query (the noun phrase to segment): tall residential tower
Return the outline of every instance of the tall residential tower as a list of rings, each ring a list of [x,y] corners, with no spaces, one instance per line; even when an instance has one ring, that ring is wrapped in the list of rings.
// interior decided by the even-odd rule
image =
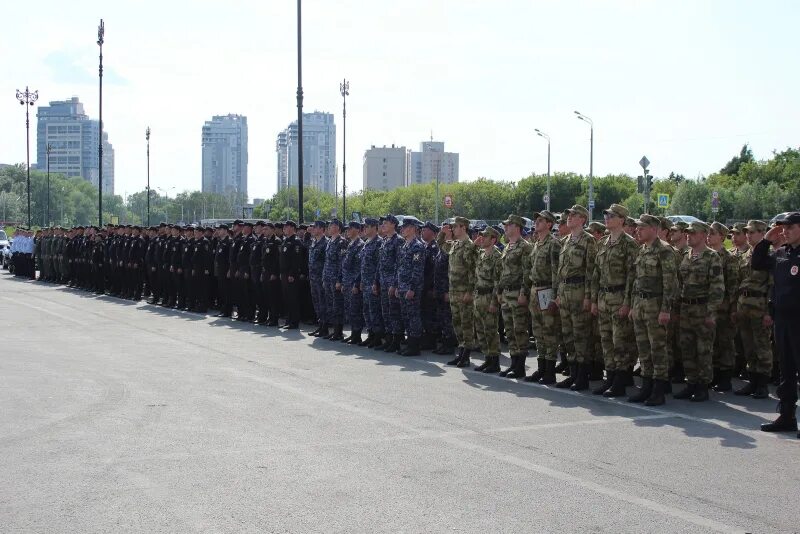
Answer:
[[[221,194],[235,193],[247,199],[248,175],[248,137],[247,118],[241,115],[229,114],[218,116],[213,116],[211,121],[205,122],[202,129],[202,191]]]

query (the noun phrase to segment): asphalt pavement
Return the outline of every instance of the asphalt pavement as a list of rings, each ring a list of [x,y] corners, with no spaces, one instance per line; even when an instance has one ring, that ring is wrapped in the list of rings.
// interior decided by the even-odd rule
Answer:
[[[798,532],[800,480],[800,442],[794,434],[772,435],[758,431],[759,424],[773,418],[776,402],[713,393],[711,402],[698,404],[670,399],[657,409],[444,366],[446,358],[428,354],[413,359],[312,338],[307,335],[95,295],[55,285],[20,280],[2,272],[0,284],[0,532],[480,532],[727,532]]]

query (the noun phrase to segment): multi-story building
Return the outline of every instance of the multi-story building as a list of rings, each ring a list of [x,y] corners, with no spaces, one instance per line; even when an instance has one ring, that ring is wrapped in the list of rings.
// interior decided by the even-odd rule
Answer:
[[[363,160],[363,190],[371,190],[388,191],[405,186],[407,179],[406,175],[407,169],[406,147],[397,147],[393,145],[389,147],[377,147],[373,146],[365,152]]]
[[[333,113],[316,112],[303,114],[303,173],[304,187],[311,187],[332,194],[336,194],[336,130]],[[279,190],[297,186],[298,178],[298,134],[297,121],[295,121],[278,134],[276,142],[277,164],[277,185]]]
[[[230,114],[218,116],[213,116],[211,121],[205,122],[202,129],[202,191],[221,194],[234,193],[243,198],[247,198],[248,176],[248,137],[247,118],[241,115]]]
[[[459,179],[459,157],[458,153],[445,152],[443,142],[436,142],[431,140],[420,143],[420,152],[408,151],[408,164],[406,185],[436,182],[438,177],[439,184],[456,183]]]
[[[46,170],[48,161],[47,146],[50,145],[49,164],[51,173],[59,173],[70,177],[80,176],[97,186],[99,173],[99,121],[91,119],[85,114],[84,107],[77,96],[63,101],[51,101],[48,106],[39,107],[37,113],[37,168]],[[103,192],[110,194],[114,194],[114,148],[108,141],[108,133],[103,131]]]

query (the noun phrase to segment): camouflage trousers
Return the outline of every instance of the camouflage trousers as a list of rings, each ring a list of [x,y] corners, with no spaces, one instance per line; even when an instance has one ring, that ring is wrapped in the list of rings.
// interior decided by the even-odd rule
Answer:
[[[401,309],[403,326],[408,336],[412,338],[420,338],[422,334],[421,303],[419,292],[415,292],[415,296],[411,299],[407,299],[405,290],[402,291],[398,290],[400,307]]]
[[[400,303],[397,296],[390,297],[388,294],[388,288],[381,287],[380,294],[382,315],[385,332],[397,335],[403,334],[403,327],[401,315]]]
[[[735,360],[735,352],[734,341],[735,333],[734,326],[730,317],[730,306],[726,303],[717,313],[715,336],[712,355],[713,368],[723,371],[733,371]]]
[[[662,302],[660,297],[648,299],[644,299],[635,295],[633,307],[633,323],[636,342],[641,368],[641,377],[667,381],[669,378],[669,363],[667,351],[667,328],[658,324],[658,318]]]
[[[600,331],[599,318],[591,315],[592,327],[592,337],[590,346],[592,362],[604,362],[604,355],[603,351]]]
[[[436,333],[444,339],[454,339],[456,336],[453,327],[452,311],[449,302],[445,302],[443,293],[436,292],[436,308],[437,322],[439,329]]]
[[[350,323],[352,330],[362,330],[364,326],[363,307],[363,300],[360,292],[353,294],[353,286],[344,286],[342,289],[344,300],[345,320]]]
[[[567,352],[567,358],[570,363],[591,363],[592,326],[590,313],[584,310],[583,305],[585,291],[583,283],[580,284],[563,284],[560,293],[560,305],[559,309],[561,320],[561,326],[564,347]]]
[[[377,334],[382,334],[384,330],[382,317],[380,292],[376,296],[373,292],[371,287],[364,286],[361,293],[362,299],[363,318],[364,317],[367,329]]]
[[[669,369],[677,362],[683,362],[680,353],[680,337],[679,333],[680,327],[676,317],[677,315],[673,309],[671,321],[666,327],[667,345],[666,344],[668,363],[667,363]]]
[[[598,319],[604,363],[606,371],[624,370],[635,364],[635,340],[632,321],[627,317],[620,317],[618,312],[624,302],[624,295],[621,291],[616,293],[606,292],[598,295]]]
[[[332,281],[323,281],[324,289],[326,309],[326,318],[329,323],[335,325],[340,325],[344,323],[344,302],[343,295],[341,290],[336,290],[336,282],[331,280]]]
[[[314,309],[320,324],[323,325],[328,322],[326,303],[323,283],[321,277],[312,276],[309,280],[313,306]]]
[[[757,308],[747,307],[743,309],[740,305],[740,310],[737,314],[737,320],[736,325],[741,336],[743,350],[749,371],[765,375],[770,375],[772,371],[773,355],[770,340],[770,330],[764,327],[762,321],[767,312]]]
[[[504,290],[501,295],[501,310],[509,345],[509,352],[511,356],[527,355],[529,337],[528,330],[529,316],[528,307],[525,305],[519,305],[518,300],[521,290]],[[497,330],[496,324],[494,329]]]
[[[484,295],[476,295],[474,299],[474,307],[475,329],[481,344],[481,348],[485,356],[500,356],[498,325],[498,316],[499,310],[494,295],[490,294]],[[493,303],[496,311],[492,312],[489,309]]]
[[[536,345],[538,357],[551,361],[555,361],[559,343],[560,331],[560,318],[557,310],[553,311],[544,310],[540,310],[538,298],[535,289],[531,291],[529,310],[532,318],[533,333],[536,340]]]
[[[460,348],[466,347],[470,349],[474,347],[474,309],[472,303],[464,303],[462,300],[463,292],[450,292],[450,306],[452,317],[453,328]]]
[[[680,348],[683,365],[687,380],[691,384],[709,384],[712,380],[713,376],[712,357],[715,332],[715,328],[709,328],[705,323],[708,313],[707,306],[702,304],[692,305],[683,304],[681,308],[680,319]]]

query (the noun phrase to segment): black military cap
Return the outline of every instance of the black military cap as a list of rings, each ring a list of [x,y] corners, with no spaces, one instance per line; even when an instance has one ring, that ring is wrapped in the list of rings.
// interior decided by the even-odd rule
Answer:
[[[800,212],[792,212],[787,214],[784,218],[776,221],[775,224],[778,225],[787,225],[800,224]]]
[[[288,220],[280,227],[285,226],[290,226],[294,228],[297,228],[297,223],[291,220]]]
[[[364,225],[367,226],[378,226],[380,223],[379,219],[378,219],[370,217],[364,219]]]
[[[163,222],[159,224],[159,227],[166,227],[168,226],[167,223]]]
[[[235,219],[232,224],[235,225],[239,225],[243,224],[243,221],[239,219]]]
[[[434,232],[434,233],[438,233],[440,231],[440,227],[430,221],[426,221],[424,225],[423,224],[423,228],[426,228]]]
[[[306,224],[300,224],[298,227],[298,229],[306,230],[308,229],[308,225]]]
[[[285,223],[281,222],[276,222],[275,224],[275,228],[278,229],[282,229],[284,227]]]
[[[504,235],[504,228],[501,226],[503,225],[492,225],[491,228],[495,229],[498,233],[500,236]]]
[[[315,220],[313,224],[314,227],[321,228],[325,228],[327,224],[325,221],[321,220]]]
[[[411,216],[407,216],[403,218],[402,227],[409,226],[414,226],[418,228],[422,228],[423,224],[420,220],[415,217]]]
[[[253,223],[251,222],[241,222],[242,226],[244,226],[248,227],[253,228]]]
[[[217,228],[220,229],[228,230],[229,228],[230,227],[226,224],[222,223],[217,225]]]
[[[272,228],[274,229],[275,228],[275,224],[271,222],[266,222],[265,225],[265,227]]]
[[[362,226],[358,221],[350,221],[348,225],[348,227],[354,229],[361,230]]]
[[[262,220],[258,220],[255,224],[255,226],[265,226],[266,222]]]
[[[337,225],[341,230],[343,227],[343,225],[341,221],[335,218],[330,221],[329,225]]]
[[[135,230],[141,231],[142,228],[140,226],[136,225],[135,225],[131,227],[134,231]]]
[[[387,221],[393,223],[396,227],[399,223],[399,221],[394,215],[390,214],[389,214],[384,217],[382,217],[383,221]]]

